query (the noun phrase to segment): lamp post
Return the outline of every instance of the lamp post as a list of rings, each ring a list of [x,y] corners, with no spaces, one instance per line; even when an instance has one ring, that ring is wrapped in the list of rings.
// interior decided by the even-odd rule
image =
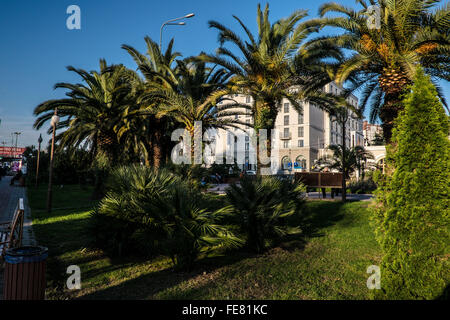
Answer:
[[[189,18],[194,17],[195,14],[193,12],[182,17],[177,18],[169,20],[163,23],[160,29],[160,37],[159,48],[161,53],[162,47],[162,33],[164,26],[169,25],[185,25],[185,22],[172,23],[175,21],[182,20],[180,19],[185,19]]]
[[[48,185],[47,206],[47,210],[49,214],[51,212],[52,192],[52,181],[53,161],[54,149],[55,135],[56,127],[59,122],[59,117],[57,114],[57,108],[55,108],[55,110],[54,114],[51,119],[51,125],[53,129],[52,136],[51,152],[50,157],[49,179]]]
[[[16,135],[15,150],[15,152],[17,152],[18,140],[18,136],[22,133],[20,132],[15,132],[12,134]]]
[[[38,184],[38,178],[39,170],[40,154],[41,144],[43,140],[42,137],[41,133],[38,139],[38,148],[37,161],[36,174],[35,185],[37,188]]]

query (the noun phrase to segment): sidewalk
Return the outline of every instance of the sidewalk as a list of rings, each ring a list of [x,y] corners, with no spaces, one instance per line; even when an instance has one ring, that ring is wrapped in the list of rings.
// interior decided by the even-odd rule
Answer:
[[[4,176],[0,182],[0,221],[11,221],[18,202],[19,198],[24,198],[24,215],[23,238],[22,245],[36,245],[34,234],[32,228],[32,224],[31,211],[28,204],[28,200],[26,194],[26,187],[12,186],[9,185],[11,176]],[[0,301],[3,293],[3,268],[0,268]]]
[[[28,204],[28,200],[26,194],[26,187],[12,186],[9,185],[11,176],[4,176],[0,182],[0,221],[10,221],[14,214],[19,198],[24,198],[24,205],[25,209],[24,214],[25,220],[24,218],[23,240],[22,245],[36,245],[34,235],[32,229],[32,224],[31,211]]]
[[[332,200],[341,201],[341,194],[338,195],[340,196],[335,196],[333,200],[333,198],[331,198],[331,193],[326,193],[326,198],[323,198],[322,193],[323,192],[314,192],[311,192],[307,193],[307,199],[316,200],[320,199],[323,200],[327,200],[334,201]],[[350,201],[369,201],[373,199],[375,197],[371,194],[351,194],[347,193],[346,198]]]

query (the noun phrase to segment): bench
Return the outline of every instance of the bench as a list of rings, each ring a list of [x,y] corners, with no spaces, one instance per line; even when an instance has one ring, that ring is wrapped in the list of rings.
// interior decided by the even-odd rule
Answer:
[[[23,227],[24,219],[24,207],[23,198],[20,198],[16,207],[12,221],[4,222],[0,222],[0,260],[3,260],[3,257],[7,249],[20,246],[22,242]]]

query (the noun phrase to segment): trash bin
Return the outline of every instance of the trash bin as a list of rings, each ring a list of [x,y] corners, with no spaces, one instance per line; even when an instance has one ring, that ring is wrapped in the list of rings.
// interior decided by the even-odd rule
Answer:
[[[46,260],[48,256],[48,248],[40,246],[25,246],[6,250],[4,257],[5,263],[3,300],[43,300],[45,297],[45,291],[46,281],[45,277],[46,271]]]

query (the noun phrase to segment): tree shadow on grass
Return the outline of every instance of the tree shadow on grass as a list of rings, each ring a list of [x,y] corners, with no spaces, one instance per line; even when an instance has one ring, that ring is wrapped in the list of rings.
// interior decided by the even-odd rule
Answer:
[[[154,299],[156,294],[176,286],[181,283],[195,278],[199,278],[196,282],[206,283],[212,280],[211,274],[218,269],[235,263],[243,259],[252,257],[252,254],[244,251],[233,251],[233,254],[229,255],[219,256],[207,258],[198,261],[192,271],[175,271],[172,267],[162,270],[144,274],[132,279],[123,281],[122,283],[97,290],[93,292],[83,295],[76,299],[87,300],[121,299],[128,300]],[[109,268],[96,270],[95,274],[100,274],[104,272],[108,272]],[[119,265],[117,269],[121,268],[124,265]]]
[[[299,225],[302,230],[302,237],[306,239],[311,238],[324,236],[323,229],[333,225],[340,221],[344,218],[344,213],[342,209],[343,203],[339,201],[334,202],[328,201],[316,201],[307,205],[299,216],[289,220],[289,224],[293,226],[297,226]]]

